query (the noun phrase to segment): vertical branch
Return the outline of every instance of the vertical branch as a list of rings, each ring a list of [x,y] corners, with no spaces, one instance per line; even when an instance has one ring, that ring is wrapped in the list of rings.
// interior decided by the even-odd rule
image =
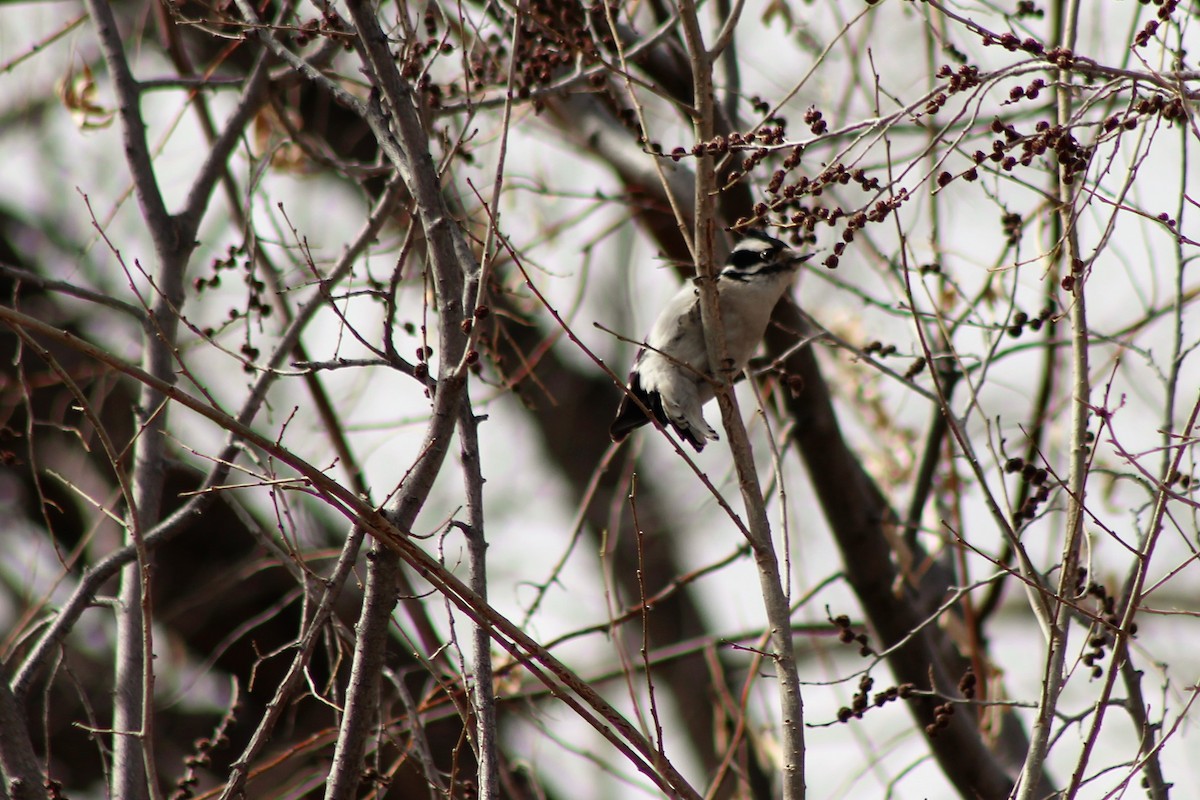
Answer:
[[[493,800],[500,797],[498,738],[491,652],[491,637],[489,627],[483,622],[474,625],[472,633],[472,659],[474,666],[474,689],[471,696],[475,717],[475,733],[478,765],[477,788],[479,800]],[[469,565],[469,585],[482,601],[487,601],[486,542],[483,507],[483,477],[481,469],[478,432],[478,420],[473,411],[468,394],[464,389],[458,427],[466,504],[467,522],[461,526],[467,541]]]
[[[805,796],[803,710],[791,630],[790,609],[782,579],[750,441],[741,418],[730,375],[725,367],[729,362],[715,283],[712,252],[717,187],[711,154],[697,158],[695,200],[694,249],[701,293],[701,309],[709,362],[717,388],[716,394],[730,447],[747,516],[748,537],[754,555],[770,633],[770,648],[778,682],[783,744],[783,798],[794,800]],[[694,92],[693,125],[697,142],[710,142],[714,135],[714,96],[712,78],[712,56],[705,48],[694,1],[682,0],[679,10],[693,72]]]
[[[1074,300],[1069,309],[1071,357],[1072,394],[1069,451],[1067,527],[1059,569],[1059,579],[1056,596],[1050,599],[1049,640],[1045,669],[1028,752],[1020,777],[1017,797],[1021,800],[1032,800],[1036,795],[1038,782],[1048,750],[1051,730],[1062,686],[1071,617],[1062,599],[1075,594],[1080,550],[1082,540],[1088,458],[1087,425],[1090,405],[1089,344],[1085,298],[1086,275],[1075,267],[1082,264],[1075,221],[1073,181],[1066,166],[1060,163],[1058,167],[1058,213],[1063,232],[1061,247],[1065,245],[1067,261],[1073,274],[1077,273],[1073,288]],[[1079,10],[1079,0],[1061,0],[1055,7],[1060,24],[1060,46],[1070,49],[1075,42]],[[1056,122],[1067,127],[1071,118],[1073,79],[1069,69],[1060,69],[1056,91]]]
[[[463,239],[443,198],[437,170],[428,148],[428,134],[417,112],[418,100],[410,85],[400,74],[372,4],[366,0],[352,0],[347,5],[359,37],[356,43],[367,74],[391,116],[390,127],[375,109],[369,111],[381,145],[411,194],[426,239],[438,306],[440,361],[431,419],[418,460],[397,493],[389,518],[399,530],[410,530],[445,460],[466,386],[465,352],[468,334],[463,330],[465,275],[476,275],[480,267]],[[398,554],[377,540],[371,551],[373,579],[364,602],[354,654],[352,680],[346,698],[346,710],[335,751],[335,763],[325,797],[350,798],[356,793],[369,727],[362,719],[375,704],[379,679],[377,665],[385,647],[399,564]],[[241,3],[244,13],[254,13],[247,3]]]
[[[0,781],[0,796],[9,796],[14,800],[44,800],[47,796],[42,773],[20,709],[6,681],[0,679]]]
[[[263,58],[258,61],[237,108],[217,143],[210,149],[203,169],[192,187],[183,219],[171,216],[159,189],[140,108],[141,88],[130,69],[116,21],[108,0],[88,0],[87,5],[115,91],[125,152],[139,206],[155,249],[154,297],[143,335],[143,363],[148,373],[170,385],[175,381],[175,352],[180,311],[185,301],[184,282],[188,261],[195,246],[195,233],[220,171],[261,99],[268,75]],[[166,403],[162,393],[143,383],[137,405],[138,426],[133,450],[132,493],[128,500],[127,542],[137,549],[137,566],[123,569],[118,595],[113,728],[113,768],[110,787],[112,795],[131,800],[160,794],[154,769],[153,700],[153,661],[150,610],[150,566],[142,534],[160,520],[165,471]]]
[[[367,579],[360,617],[355,627],[356,638],[351,673],[336,747],[324,797],[328,800],[348,800],[356,796],[367,741],[379,715],[379,679],[383,669],[391,613],[397,601],[396,581],[400,566],[398,557],[377,538],[367,554]]]
[[[116,610],[117,628],[113,723],[113,763],[110,791],[113,796],[134,800],[148,796],[148,788],[157,797],[157,787],[148,787],[147,767],[152,768],[151,710],[145,706],[151,695],[149,622],[145,617],[144,599],[148,597],[149,568],[140,535],[159,519],[164,475],[166,409],[162,395],[144,385],[139,398],[139,423],[134,451],[131,496],[128,510],[127,541],[138,547],[138,564],[122,570]],[[149,373],[165,381],[174,383],[173,351],[183,293],[183,279],[190,248],[181,248],[174,221],[169,215],[157,185],[140,110],[140,92],[130,70],[115,19],[107,0],[89,0],[88,4],[117,98],[125,151],[139,204],[155,247],[158,264],[154,280],[159,292],[153,303],[143,342],[143,364]]]

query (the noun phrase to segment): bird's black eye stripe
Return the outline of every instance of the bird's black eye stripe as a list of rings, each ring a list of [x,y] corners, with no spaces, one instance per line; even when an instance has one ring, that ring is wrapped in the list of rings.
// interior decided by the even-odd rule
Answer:
[[[755,266],[760,263],[771,261],[778,253],[776,249],[771,249],[760,251],[746,249],[742,250],[735,250],[729,255],[728,266],[738,269],[748,269]]]

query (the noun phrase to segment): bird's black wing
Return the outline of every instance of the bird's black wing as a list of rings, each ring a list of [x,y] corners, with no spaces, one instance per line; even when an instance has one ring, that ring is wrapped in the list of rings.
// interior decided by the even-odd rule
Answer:
[[[648,408],[661,423],[666,424],[666,416],[661,403],[661,398],[657,392],[649,392],[642,387],[639,374],[635,369],[630,375],[628,389],[622,396],[615,418],[610,427],[610,437],[615,442],[620,442],[632,431],[651,421],[641,406]],[[640,406],[633,398],[641,402]],[[641,358],[641,351],[637,357]]]

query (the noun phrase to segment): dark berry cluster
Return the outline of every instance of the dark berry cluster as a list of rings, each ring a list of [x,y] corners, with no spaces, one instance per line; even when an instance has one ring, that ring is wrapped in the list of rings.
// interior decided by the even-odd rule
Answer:
[[[868,177],[863,169],[849,170],[840,162],[829,166],[816,176],[812,177],[801,175],[790,183],[786,182],[788,176],[787,172],[799,163],[803,151],[799,148],[795,148],[784,161],[784,168],[775,172],[768,186],[768,193],[782,197],[782,201],[789,201],[804,195],[819,197],[823,194],[825,188],[835,185],[847,185],[852,181],[859,185],[864,192],[876,192],[880,187],[879,178]],[[812,226],[819,221],[829,221],[830,217],[818,215]],[[845,215],[839,208],[831,220],[836,220]],[[807,224],[807,219],[793,220],[794,224]],[[777,199],[775,210],[780,210]]]
[[[192,286],[197,293],[201,293],[207,288],[218,288],[221,284],[220,272],[237,269],[239,264],[239,257],[245,254],[244,246],[230,245],[224,258],[214,258],[212,264],[212,275],[207,278],[202,276],[193,279]],[[245,267],[249,268],[248,260]]]
[[[1044,50],[1042,43],[1031,37],[1022,39],[1009,31],[998,36],[987,33],[983,34],[982,41],[984,46],[998,44],[1010,52],[1016,52],[1020,50],[1036,55],[1041,54]]]
[[[1040,19],[1044,17],[1045,11],[1037,7],[1033,0],[1019,0],[1014,16],[1018,18],[1035,18]]]
[[[1134,43],[1136,47],[1146,47],[1155,35],[1161,23],[1169,20],[1178,5],[1179,0],[1166,0],[1160,4],[1156,19],[1149,20],[1135,36]]]
[[[453,52],[453,46],[450,42],[442,40],[436,35],[436,31],[424,40],[415,39],[406,43],[404,53],[402,57],[401,72],[402,76],[409,80],[416,79],[425,72],[425,57],[436,54],[448,54]],[[483,60],[476,58],[472,60],[473,67],[481,73],[485,68]],[[499,67],[492,62],[491,67],[495,75],[499,75]],[[477,82],[477,87],[482,88],[482,82]],[[496,37],[496,43],[501,41]]]
[[[521,28],[512,57],[515,67],[516,94],[521,99],[528,99],[536,89],[543,88],[578,63],[585,67],[599,63],[601,49],[612,50],[616,44],[607,25],[593,25],[588,21],[595,18],[604,19],[607,13],[603,2],[593,2],[588,4],[560,3],[553,0],[534,0],[521,18]],[[507,82],[508,65],[504,57],[509,53],[506,43],[497,33],[486,37],[467,59],[467,77],[476,89]],[[535,97],[533,104],[535,110],[541,110],[543,102]],[[436,26],[427,15],[427,32]]]
[[[1091,148],[1081,145],[1069,131],[1060,125],[1052,125],[1043,119],[1035,124],[1036,134],[1023,136],[1015,127],[996,118],[991,125],[993,133],[1004,135],[1003,139],[998,138],[992,141],[992,152],[988,154],[981,150],[975,151],[973,159],[977,165],[987,160],[997,163],[1006,171],[1012,171],[1017,165],[1029,166],[1035,158],[1043,155],[1049,150],[1053,150],[1063,171],[1063,181],[1069,184],[1073,182],[1076,175],[1085,170],[1090,162],[1093,152]],[[1018,143],[1021,148],[1016,156]]]
[[[200,781],[198,773],[211,763],[213,752],[228,743],[227,729],[234,721],[238,707],[236,706],[223,717],[212,737],[197,739],[193,745],[193,752],[184,758],[186,772],[177,782],[174,792],[170,796],[170,800],[187,800],[195,795],[195,790]]]
[[[927,360],[923,355],[915,359],[902,376],[907,380],[911,380],[924,371],[927,365]]]
[[[1078,282],[1082,276],[1084,271],[1084,264],[1082,260],[1076,258],[1072,260],[1071,273],[1063,277],[1060,285],[1065,292],[1073,293]]]
[[[860,647],[859,654],[864,657],[872,656],[873,652],[869,645],[867,636],[862,633],[854,633],[850,618],[846,615],[830,616],[827,608],[827,614],[829,622],[839,629],[838,638],[843,644],[858,643]]]
[[[1013,103],[1018,102],[1023,99],[1034,100],[1038,98],[1042,89],[1046,86],[1045,80],[1041,78],[1035,78],[1026,86],[1019,85],[1014,87],[1010,90],[1008,103]]]
[[[1055,47],[1045,53],[1045,57],[1047,61],[1061,69],[1068,70],[1075,66],[1075,56],[1071,48]]]
[[[1053,305],[1047,305],[1039,312],[1038,316],[1031,318],[1025,311],[1015,311],[1012,321],[1007,330],[1008,335],[1013,338],[1019,338],[1027,327],[1036,332],[1048,321],[1053,317],[1054,309]]]
[[[1134,129],[1140,121],[1153,116],[1160,116],[1165,120],[1172,122],[1185,116],[1185,109],[1182,99],[1178,97],[1170,99],[1159,93],[1155,93],[1141,98],[1133,107],[1133,113],[1123,116],[1114,114],[1105,119],[1103,126],[1105,133],[1111,133],[1119,129],[1130,130]]]
[[[1008,244],[1014,246],[1019,244],[1023,227],[1023,219],[1020,213],[1014,212],[1006,212],[1001,217],[1001,221],[1002,231],[1005,235]]]
[[[246,257],[244,247],[230,245],[224,258],[214,259],[212,263],[212,275],[206,278],[201,276],[194,279],[192,283],[193,288],[198,294],[209,288],[217,288],[222,284],[221,272],[240,270],[244,272],[242,279],[246,286],[248,293],[246,311],[231,307],[228,312],[228,318],[230,322],[256,315],[261,318],[271,316],[272,307],[265,297],[266,289],[265,283],[255,276],[253,259]],[[242,350],[249,360],[256,359],[259,354],[257,349],[244,344]],[[214,328],[206,328],[200,333],[210,338],[216,334]]]
[[[597,41],[588,20],[593,17],[603,19],[606,14],[603,3],[595,2],[588,5],[556,2],[552,0],[535,0],[530,5],[514,57],[521,70],[518,80],[518,95],[526,98],[533,87],[546,85],[563,69],[573,65],[578,56],[585,67],[596,63],[599,57]],[[615,42],[607,24],[594,27],[601,39],[599,45],[608,50],[613,49]]]
[[[881,187],[877,177],[868,177],[864,169],[849,169],[839,162],[828,166],[816,176],[801,175],[789,181],[789,172],[799,163],[804,150],[798,145],[784,158],[784,168],[775,171],[767,187],[768,200],[755,204],[752,218],[738,220],[736,228],[765,218],[771,213],[784,214],[793,227],[802,232],[798,234],[802,241],[816,241],[813,232],[818,224],[836,225],[843,217],[848,221],[839,242],[835,243],[832,254],[823,262],[827,268],[836,268],[847,245],[855,239],[855,232],[869,223],[881,221],[909,197],[903,188],[897,195],[879,201],[871,209],[848,214],[843,208],[803,203],[804,197],[820,197],[827,187],[856,183],[863,191],[877,193]],[[735,180],[743,174],[735,171],[731,179]]]
[[[433,355],[433,349],[428,346],[418,346],[416,352],[416,356],[418,363],[414,366],[413,373],[418,380],[424,380],[429,374],[429,370],[428,359]]]
[[[868,694],[873,685],[874,681],[868,674],[864,674],[860,679],[857,691],[853,697],[849,708],[843,708],[839,710],[838,716],[840,721],[845,721],[846,712],[850,712],[850,716],[860,719],[869,705]]]
[[[828,126],[821,112],[814,106],[810,106],[806,111],[803,118],[804,123],[809,126],[811,132],[815,135],[821,135],[828,131]]]
[[[840,708],[837,713],[838,722],[845,723],[852,719],[861,719],[864,714],[872,705],[877,708],[883,707],[886,703],[901,699],[907,699],[913,695],[914,687],[910,684],[902,684],[898,686],[892,686],[883,691],[877,693],[872,697],[868,696],[875,682],[867,673],[860,678],[857,691],[853,697],[850,706]]]
[[[863,349],[863,353],[869,355],[875,354],[882,358],[892,355],[897,351],[896,346],[891,344],[885,345],[881,342],[877,340],[870,343]]]
[[[305,47],[318,38],[331,38],[340,37],[340,42],[343,47],[349,49],[352,45],[354,37],[347,31],[347,27],[336,11],[331,7],[327,7],[320,18],[311,18],[300,25],[299,29],[292,33],[292,39],[298,47]]]
[[[956,71],[948,65],[944,65],[937,71],[937,76],[944,79],[948,78],[949,82],[946,91],[939,91],[927,102],[924,109],[927,114],[936,114],[945,104],[951,95],[974,87],[980,84],[977,67],[964,64]]]
[[[955,711],[953,703],[947,702],[933,707],[934,717],[933,722],[925,726],[925,733],[930,738],[936,737],[941,729],[948,727]]]
[[[1102,662],[1105,657],[1105,647],[1111,647],[1114,642],[1112,631],[1117,630],[1122,622],[1116,611],[1116,600],[1102,584],[1087,580],[1087,570],[1080,566],[1077,578],[1077,591],[1096,600],[1100,619],[1088,641],[1089,650],[1083,654],[1083,661],[1091,670],[1092,678],[1097,679],[1103,676],[1103,669],[1098,662]],[[1136,623],[1130,622],[1129,634],[1133,637],[1137,632]]]
[[[1182,473],[1177,469],[1173,469],[1168,478],[1167,483],[1168,487],[1177,485],[1186,492],[1198,483],[1191,475]]]
[[[771,125],[754,132],[747,133],[733,132],[727,136],[719,135],[707,142],[700,142],[693,145],[690,151],[691,155],[697,157],[708,155],[724,155],[733,150],[751,151],[749,155],[742,165],[747,172],[771,154],[767,147],[782,144],[786,137],[786,131],[782,125]],[[675,160],[688,155],[688,151],[681,147],[676,147],[671,155]]]
[[[1028,463],[1018,457],[1008,459],[1004,466],[1005,472],[1009,474],[1020,473],[1023,482],[1037,489],[1037,491],[1027,496],[1021,508],[1014,512],[1012,521],[1014,526],[1018,527],[1025,521],[1035,519],[1039,506],[1047,500],[1050,494],[1049,475],[1047,470]]]

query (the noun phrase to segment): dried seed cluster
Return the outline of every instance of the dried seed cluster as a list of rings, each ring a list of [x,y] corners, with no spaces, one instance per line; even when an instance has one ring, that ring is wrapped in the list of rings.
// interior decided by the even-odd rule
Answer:
[[[1147,96],[1141,97],[1133,107],[1133,112],[1123,116],[1115,113],[1104,120],[1103,126],[1105,133],[1111,133],[1119,129],[1132,130],[1140,123],[1148,120],[1153,117],[1158,116],[1169,122],[1184,118],[1186,112],[1183,100],[1178,97],[1168,99],[1165,95],[1156,92]]]
[[[1008,244],[1014,246],[1019,244],[1023,227],[1023,218],[1019,213],[1013,212],[1008,212],[1002,215],[1001,220],[1002,231],[1005,235]]]
[[[963,697],[969,700],[974,698],[976,694],[977,676],[969,664],[963,676],[959,681],[958,688]]]
[[[429,374],[429,370],[428,359],[433,355],[433,349],[428,346],[422,345],[417,347],[415,354],[418,362],[414,367],[413,372],[414,376],[420,380],[424,380]]]
[[[1146,47],[1157,32],[1161,22],[1168,21],[1177,8],[1179,0],[1158,0],[1159,9],[1155,19],[1149,20],[1135,36],[1134,43],[1136,47]],[[1144,4],[1146,0],[1141,0]]]
[[[1092,148],[1081,145],[1071,132],[1060,125],[1053,125],[1044,119],[1036,123],[1034,135],[1023,135],[1011,124],[1005,123],[996,117],[991,124],[991,131],[1004,137],[993,140],[990,154],[978,149],[973,156],[974,163],[979,164],[989,160],[1000,165],[1003,170],[1011,171],[1018,165],[1029,167],[1035,158],[1042,156],[1049,150],[1053,150],[1063,173],[1063,181],[1069,184],[1073,182],[1077,174],[1086,170],[1093,154]],[[938,184],[943,186],[954,178],[943,172]],[[1029,98],[1030,92],[1039,83],[1039,79],[1031,83],[1029,88],[1023,90],[1024,97]],[[973,181],[975,175],[966,178]]]
[[[247,290],[246,309],[230,307],[227,314],[228,322],[250,317],[266,318],[272,314],[272,307],[266,298],[266,284],[255,275],[253,258],[247,257],[245,247],[230,245],[224,258],[216,258],[211,262],[212,274],[207,278],[200,276],[193,279],[192,288],[199,294],[208,289],[214,289],[222,285],[221,272],[242,271],[242,280]],[[252,363],[260,357],[261,351],[246,340],[239,349],[246,361],[242,368],[247,372],[253,372],[255,368]],[[209,339],[216,335],[216,329],[207,326],[200,333]]]
[[[195,795],[195,790],[200,781],[199,771],[210,765],[214,751],[228,744],[227,728],[235,721],[239,707],[235,706],[222,719],[211,737],[196,739],[193,744],[193,753],[184,757],[185,773],[177,782],[175,789],[170,796],[170,800],[187,800]]]
[[[932,115],[937,113],[946,103],[950,96],[975,87],[980,84],[978,67],[972,65],[962,64],[957,71],[949,65],[942,65],[937,72],[937,77],[950,80],[945,91],[939,91],[925,105],[925,113]]]
[[[907,380],[912,380],[918,375],[923,372],[927,365],[927,360],[923,355],[915,359],[902,376]]]
[[[521,100],[526,100],[576,66],[591,67],[599,63],[601,51],[611,50],[615,44],[607,24],[595,25],[588,21],[606,17],[605,2],[599,0],[586,4],[558,3],[551,0],[534,0],[522,18],[515,51],[510,53],[511,41],[496,31],[482,35],[468,46],[463,80],[450,79],[444,85],[436,83],[428,69],[428,57],[453,52],[454,46],[441,31],[441,13],[431,4],[423,17],[425,38],[407,42],[402,53],[397,55],[403,77],[415,82],[431,109],[441,107],[445,98],[461,95],[463,84],[475,91],[508,84],[509,64],[514,64],[514,95]],[[598,73],[592,77],[593,86],[604,86],[605,75]],[[531,103],[536,112],[542,110],[545,101],[534,96]],[[610,1],[611,11],[616,14],[616,5]]]
[[[1196,479],[1190,475],[1182,473],[1178,470],[1173,469],[1167,480],[1167,485],[1172,486],[1177,485],[1181,488],[1186,491],[1197,485]]]
[[[1111,647],[1114,641],[1111,631],[1120,628],[1121,620],[1116,611],[1116,599],[1108,593],[1104,585],[1089,580],[1086,568],[1080,567],[1077,574],[1076,588],[1077,594],[1083,594],[1096,600],[1101,620],[1095,624],[1095,630],[1088,640],[1089,650],[1083,654],[1082,660],[1091,670],[1092,679],[1100,679],[1103,675],[1103,668],[1098,662],[1105,660],[1105,647]],[[1137,634],[1137,624],[1130,622],[1129,632],[1132,637]]]
[[[826,122],[823,118],[823,114],[814,106],[810,106],[806,111],[802,121],[808,126],[814,135],[821,135],[828,131],[828,126]]]
[[[1031,37],[1023,39],[1010,32],[1006,32],[997,36],[987,33],[982,34],[982,42],[984,46],[999,45],[1010,52],[1021,50],[1038,56],[1044,52],[1044,44]],[[1051,53],[1061,54],[1064,49],[1056,48],[1046,54],[1047,60],[1051,59]]]
[[[892,344],[884,345],[881,341],[875,340],[868,344],[863,350],[864,354],[873,355],[877,355],[882,358],[895,354],[897,350],[896,346]]]
[[[348,28],[336,10],[331,6],[327,6],[319,18],[315,17],[306,21],[300,25],[299,29],[292,33],[292,39],[298,47],[304,47],[310,44],[318,38],[330,38],[339,37],[343,48],[350,49],[353,43],[354,35],[349,32]]]
[[[862,348],[862,354],[874,357],[881,360],[897,353],[897,347],[893,344],[886,344],[878,340],[874,340]],[[927,365],[926,357],[921,356],[914,359],[903,375],[905,379],[910,380],[923,371]]]
[[[687,156],[702,157],[707,155],[718,156],[726,155],[732,150],[755,148],[741,161],[742,171],[731,173],[732,180],[737,180],[746,171],[750,171],[770,155],[769,146],[782,144],[785,139],[785,129],[781,122],[764,127],[756,132],[745,133],[734,132],[726,136],[720,134],[710,141],[695,143],[690,150],[683,147],[675,147],[669,156],[676,162]]]
[[[845,723],[852,719],[861,719],[866,712],[872,705],[877,708],[898,699],[907,699],[915,693],[913,685],[907,683],[889,687],[883,691],[877,693],[872,697],[868,696],[875,682],[867,673],[860,678],[857,691],[853,697],[850,706],[840,708],[837,713],[838,722]]]
[[[584,68],[599,62],[601,49],[610,50],[616,45],[606,24],[591,26],[588,19],[605,19],[606,11],[603,1],[587,4],[561,3],[550,0],[533,0],[521,19],[521,29],[512,59],[516,66],[516,96],[526,100],[536,89],[545,87],[565,69],[574,65],[578,59]],[[507,83],[508,61],[508,44],[497,34],[491,34],[468,59],[468,77],[477,89]],[[535,110],[540,110],[540,103],[534,100]],[[599,42],[593,32],[592,27],[599,32]],[[616,15],[615,4],[610,11]],[[427,13],[427,33],[430,26]]]
[[[955,712],[954,703],[948,701],[933,708],[934,717],[933,722],[925,726],[925,732],[931,738],[935,737],[939,731],[949,726],[951,718]],[[975,698],[977,692],[978,678],[969,664],[958,684],[958,690],[964,699],[971,700]]]

